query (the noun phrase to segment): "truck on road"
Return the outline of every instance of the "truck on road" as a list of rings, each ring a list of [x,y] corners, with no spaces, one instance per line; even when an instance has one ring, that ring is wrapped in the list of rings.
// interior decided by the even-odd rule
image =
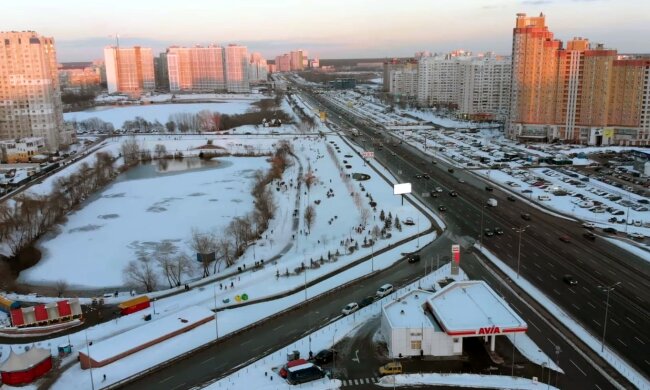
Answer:
[[[497,207],[497,200],[493,198],[489,198],[486,203],[487,205],[488,206],[493,207]]]

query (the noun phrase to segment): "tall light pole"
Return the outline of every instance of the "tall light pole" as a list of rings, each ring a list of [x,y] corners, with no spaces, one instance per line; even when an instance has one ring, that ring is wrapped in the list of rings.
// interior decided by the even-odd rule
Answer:
[[[480,244],[482,250],[483,248],[483,227],[484,213],[485,205],[482,205],[481,208],[481,212],[480,229],[479,234],[480,240]]]
[[[519,236],[518,243],[517,267],[517,279],[519,278],[520,272],[520,267],[521,249],[521,245],[522,233],[530,226],[528,225],[524,226],[526,227],[516,228],[512,228],[513,230],[517,232]]]
[[[617,285],[621,284],[621,282],[616,282],[615,284],[608,286],[596,286],[604,291],[607,295],[605,309],[605,318],[603,328],[603,333],[601,345],[601,352],[604,352],[605,339],[606,333],[608,314],[610,292],[614,290]]]
[[[214,319],[215,317],[215,325],[216,339],[214,340],[218,339],[218,331],[217,312],[217,308],[216,289],[216,282],[213,287],[214,287],[214,303],[215,309],[214,307],[215,314]]]
[[[91,357],[89,351],[89,345],[87,333],[87,329],[85,332],[85,336],[86,342],[87,352],[89,367],[91,383],[91,389],[94,390],[94,382],[92,368],[92,362]]]

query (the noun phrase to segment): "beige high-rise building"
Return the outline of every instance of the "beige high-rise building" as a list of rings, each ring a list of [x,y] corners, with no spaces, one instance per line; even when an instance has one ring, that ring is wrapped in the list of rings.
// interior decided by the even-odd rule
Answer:
[[[650,145],[650,91],[650,58],[620,58],[615,50],[606,48],[601,44],[592,46],[586,38],[573,38],[564,49],[560,40],[555,40],[545,24],[545,16],[529,17],[524,14],[517,14],[516,25],[513,32],[513,47],[511,100],[509,118],[506,128],[509,138],[532,141],[549,141],[557,139],[574,143],[594,145]]]
[[[29,137],[41,137],[45,139],[47,148],[54,151],[62,144],[66,144],[71,141],[64,127],[56,55],[53,38],[40,36],[34,31],[0,32],[0,140],[8,140]]]
[[[170,91],[210,91],[221,92],[226,90],[226,77],[224,65],[224,48],[219,46],[211,45],[207,47],[197,46],[189,48],[183,47],[170,47],[167,51],[167,67],[169,78]]]
[[[268,73],[268,67],[266,59],[258,52],[255,52],[250,55],[249,70],[249,78],[251,82],[262,81],[266,81]]]
[[[104,53],[108,91],[110,93],[124,93],[136,97],[146,92],[155,90],[155,79],[153,53],[151,48],[144,48],[137,46],[129,48],[111,46],[104,49]]]
[[[235,93],[246,93],[250,92],[250,88],[248,66],[249,59],[248,56],[247,47],[233,44],[231,44],[226,47],[225,55],[226,67],[226,77],[227,91]]]

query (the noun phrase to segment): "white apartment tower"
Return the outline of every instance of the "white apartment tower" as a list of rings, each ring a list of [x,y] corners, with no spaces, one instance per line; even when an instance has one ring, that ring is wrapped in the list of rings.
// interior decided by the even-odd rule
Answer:
[[[144,48],[137,46],[130,48],[111,46],[104,49],[107,83],[109,93],[125,93],[136,97],[147,91],[153,91],[155,87],[155,79],[153,53],[151,48]]]
[[[226,77],[227,91],[235,93],[246,93],[250,92],[249,75],[248,65],[249,61],[247,47],[233,44],[229,44],[225,50],[226,72]]]
[[[0,139],[14,139],[29,137],[44,137],[48,150],[55,150],[62,144],[71,142],[65,135],[55,49],[53,38],[40,36],[35,31],[0,32]]]
[[[261,54],[262,53],[255,52],[250,55],[249,70],[249,78],[251,82],[260,81],[267,81],[268,67],[267,62]]]

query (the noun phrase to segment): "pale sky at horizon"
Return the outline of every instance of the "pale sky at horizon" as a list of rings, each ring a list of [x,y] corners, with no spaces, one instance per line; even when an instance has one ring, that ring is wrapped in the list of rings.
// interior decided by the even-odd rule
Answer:
[[[102,47],[114,43],[114,34],[119,32],[121,44],[153,47],[156,53],[171,45],[218,44],[238,43],[247,45],[250,51],[260,51],[268,60],[292,49],[302,48],[321,58],[359,58],[412,56],[415,51],[445,52],[459,48],[475,51],[494,51],[500,54],[510,54],[512,28],[518,11],[533,14],[546,13],[548,26],[558,39],[565,41],[575,36],[582,36],[623,53],[650,53],[650,1],[636,0],[457,0],[453,1],[417,0],[404,1],[386,0],[265,0],[186,0],[180,1],[158,0],[115,0],[101,3],[87,0],[30,0],[12,4],[0,14],[0,31],[36,30],[39,34],[55,37],[58,61],[87,61],[102,57]]]

